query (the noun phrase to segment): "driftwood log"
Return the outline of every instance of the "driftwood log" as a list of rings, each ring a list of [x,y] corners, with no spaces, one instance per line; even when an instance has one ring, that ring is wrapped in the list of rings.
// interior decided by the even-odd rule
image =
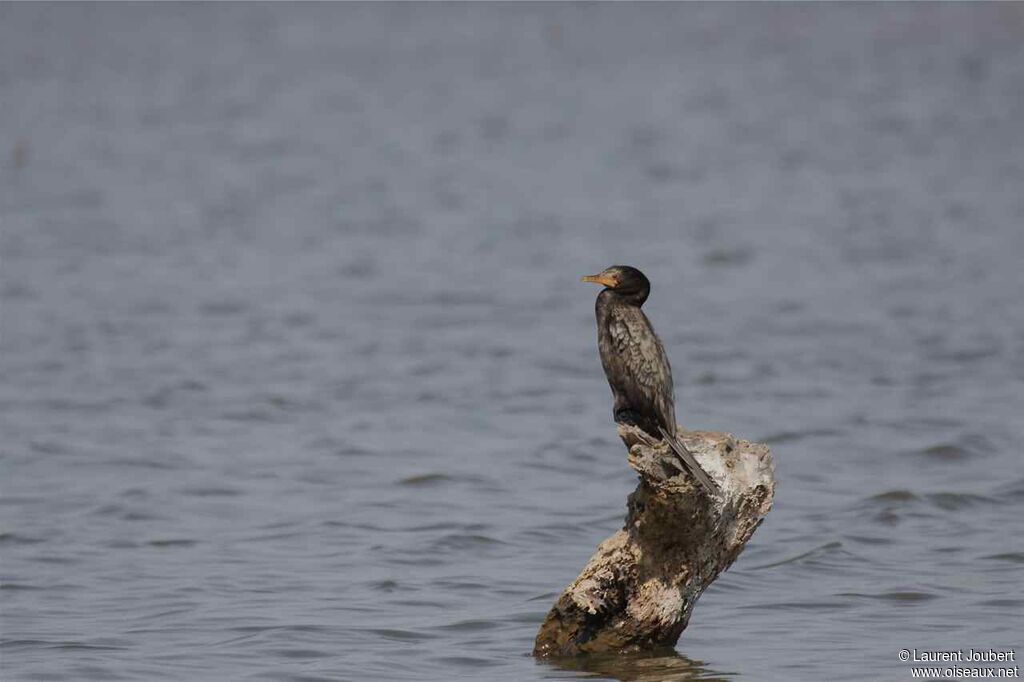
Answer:
[[[720,497],[709,497],[688,473],[680,473],[669,447],[633,427],[619,425],[619,434],[629,451],[629,463],[641,480],[629,498],[625,527],[601,543],[583,571],[558,599],[543,622],[535,641],[534,656],[559,657],[593,653],[632,652],[674,645],[689,621],[694,604],[710,583],[736,559],[771,507],[775,488],[773,459],[767,446],[717,432],[681,432],[682,441],[721,488]]]

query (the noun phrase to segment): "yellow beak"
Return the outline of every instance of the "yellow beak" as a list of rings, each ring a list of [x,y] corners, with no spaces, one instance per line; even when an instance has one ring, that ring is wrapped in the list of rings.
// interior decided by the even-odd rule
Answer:
[[[581,282],[590,282],[600,284],[607,287],[614,288],[618,284],[617,280],[610,276],[599,273],[600,274],[585,276],[581,278]]]

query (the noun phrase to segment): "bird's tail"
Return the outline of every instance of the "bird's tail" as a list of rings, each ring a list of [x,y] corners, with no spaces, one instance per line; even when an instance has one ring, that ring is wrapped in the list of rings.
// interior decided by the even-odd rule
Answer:
[[[703,469],[692,454],[678,438],[668,433],[663,427],[659,427],[662,437],[669,445],[680,461],[681,466],[692,475],[710,495],[719,496],[722,490]]]

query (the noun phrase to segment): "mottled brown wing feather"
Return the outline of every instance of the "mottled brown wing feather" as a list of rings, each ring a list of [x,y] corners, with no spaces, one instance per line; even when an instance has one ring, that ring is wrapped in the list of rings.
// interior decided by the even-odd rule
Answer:
[[[619,387],[634,408],[646,414],[655,414],[660,426],[675,435],[676,427],[674,412],[674,391],[670,365],[663,347],[643,312],[638,309],[625,309],[609,321],[609,334],[614,347],[616,360],[622,364],[625,371],[619,374],[624,384]]]

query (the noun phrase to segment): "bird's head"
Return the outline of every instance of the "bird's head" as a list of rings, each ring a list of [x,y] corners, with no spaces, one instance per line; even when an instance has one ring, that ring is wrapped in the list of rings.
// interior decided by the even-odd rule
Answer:
[[[615,265],[609,267],[597,274],[582,277],[581,281],[600,284],[623,298],[631,299],[641,304],[645,301],[650,291],[650,283],[646,276],[639,270],[630,266]]]

